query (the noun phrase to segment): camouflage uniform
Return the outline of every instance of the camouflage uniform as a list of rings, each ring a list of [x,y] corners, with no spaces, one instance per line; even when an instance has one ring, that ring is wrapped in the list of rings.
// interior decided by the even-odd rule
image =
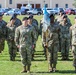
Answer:
[[[9,22],[7,25],[7,34],[6,32],[8,46],[9,48],[10,60],[15,60],[17,49],[16,45],[15,44],[14,39],[16,27],[16,25],[13,25]]]
[[[60,33],[61,45],[61,50],[62,58],[63,60],[68,59],[69,55],[69,51],[70,43],[70,33],[69,29],[71,25],[71,23],[67,22],[64,24],[64,22],[61,22],[60,27]]]
[[[18,26],[22,25],[22,23],[20,19],[16,18],[16,20],[14,24],[15,25],[18,27]]]
[[[59,24],[60,23],[63,21],[63,16],[61,16],[59,15],[56,19],[55,21]],[[59,52],[61,52],[61,44],[60,33],[58,37],[59,37]]]
[[[34,26],[36,32],[37,40],[38,38],[38,21],[35,19],[33,19],[32,22],[32,26]]]
[[[47,60],[47,49],[44,45],[45,43],[43,42],[47,42],[43,40],[46,39],[46,32],[43,32],[43,19],[40,20],[40,25],[39,34],[41,35],[42,39],[42,45],[44,53],[44,54]]]
[[[36,40],[32,41],[32,42],[34,46],[35,47],[31,47],[33,48],[32,53],[32,58],[30,59],[34,60],[34,56],[35,48],[36,46],[37,36],[35,36],[35,38]],[[33,31],[34,32],[36,32],[35,28],[33,27],[35,26],[29,25],[29,27],[31,27]],[[37,35],[36,34],[36,33],[33,34]]]
[[[58,15],[60,16],[56,17],[55,23],[56,21],[58,24],[63,21],[63,16]]]
[[[73,65],[76,69],[76,25],[74,25],[71,27],[72,35],[72,41],[71,39],[72,43],[72,47],[73,59]]]
[[[54,23],[55,24],[50,24],[50,27],[49,25],[47,32],[48,30],[48,38],[47,36],[45,40],[44,38],[44,42],[45,44],[47,41],[48,45],[47,44],[48,48],[48,57],[49,65],[49,69],[51,69],[52,67],[52,69],[56,68],[57,60],[57,54],[59,47],[58,43],[59,44],[58,34],[59,30],[59,28],[58,24]],[[45,41],[46,41],[46,42],[45,42]]]
[[[22,26],[20,26],[16,29],[15,36],[15,42],[17,46],[19,45],[20,46],[19,51],[20,51],[21,59],[23,66],[25,66],[29,65],[30,67],[31,63],[31,56],[32,52],[31,54],[32,46],[32,44],[35,44],[35,41],[36,37],[35,33],[32,29],[32,27],[28,25],[29,26],[20,25]],[[34,43],[32,43],[32,42],[33,42]]]
[[[0,22],[0,54],[2,50],[3,52],[4,48],[5,40],[6,36],[5,38],[6,32],[6,25],[7,23],[3,20],[1,21]]]
[[[38,39],[38,21],[36,19],[32,19],[32,26],[34,27],[37,39],[36,42]],[[35,47],[36,49],[36,43],[34,49],[33,47],[33,51],[32,54],[33,52],[32,56],[34,57]]]

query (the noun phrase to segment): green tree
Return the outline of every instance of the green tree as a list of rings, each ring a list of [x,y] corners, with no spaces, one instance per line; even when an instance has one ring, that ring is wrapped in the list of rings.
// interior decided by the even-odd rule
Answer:
[[[74,0],[73,6],[76,8],[76,0]]]

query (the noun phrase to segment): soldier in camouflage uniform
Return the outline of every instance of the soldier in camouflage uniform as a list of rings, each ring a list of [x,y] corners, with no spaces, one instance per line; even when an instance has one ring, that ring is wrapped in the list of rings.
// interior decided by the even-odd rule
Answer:
[[[10,18],[15,17],[15,20],[14,25],[18,26],[17,27],[21,25],[22,25],[22,24],[21,20],[17,18],[17,14],[12,14],[14,15]]]
[[[7,29],[6,34],[8,46],[9,50],[10,58],[11,61],[15,61],[16,54],[17,50],[17,48],[14,41],[15,31],[17,26],[15,24],[14,26],[15,18],[16,17],[12,17],[10,21],[7,25]]]
[[[36,31],[33,25],[32,24],[32,20],[30,16],[28,18],[28,25],[32,27],[33,31],[36,32]],[[33,40],[32,42],[33,44],[32,47],[33,47],[32,54],[32,60],[34,60],[34,55],[36,43],[37,39],[35,40],[35,44]],[[36,36],[36,33],[35,34]]]
[[[6,27],[7,23],[3,20],[2,21],[3,16],[0,12],[0,54],[4,49],[5,44],[5,40],[6,36],[5,38],[6,32]]]
[[[70,28],[72,34],[71,35],[72,41],[71,39],[72,44],[71,42],[72,47],[73,59],[73,65],[75,68],[75,73],[76,71],[76,16],[75,19],[75,24],[72,26]]]
[[[60,11],[59,16],[57,16],[55,21],[59,24],[60,23],[63,21],[63,15],[64,15],[63,11]],[[59,52],[61,52],[61,43],[60,34],[59,37]]]
[[[38,28],[38,22],[35,18],[34,20],[32,13],[29,17],[32,19],[32,24],[34,27],[36,32],[37,38],[38,40],[38,31],[39,33]]]
[[[45,41],[45,45],[43,45],[48,47],[48,54],[49,68],[50,73],[51,72],[55,72],[56,70],[57,58],[57,54],[59,47],[58,43],[59,44],[58,34],[59,30],[59,25],[54,22],[54,18],[55,19],[53,14],[50,15],[51,22],[50,20],[50,25],[47,30],[48,32],[48,38],[47,36],[44,40],[47,41],[48,44],[47,46]],[[47,40],[46,39],[47,37]]]
[[[31,52],[33,43],[32,45],[32,40],[34,44],[36,42],[34,41],[36,38],[35,32],[34,32],[32,27],[28,25],[27,17],[24,17],[22,21],[23,24],[16,29],[15,36],[15,41],[16,45],[19,49],[21,57],[21,60],[24,68],[22,72],[22,73],[26,72],[30,72],[31,60],[31,55],[32,53]]]
[[[62,21],[63,21],[63,14],[65,14],[61,11],[60,10],[59,16],[57,16],[55,20],[58,24]]]
[[[46,32],[43,32],[43,19],[41,19],[40,24],[40,31],[39,29],[42,39],[42,45],[45,57],[47,60],[47,47],[45,46],[44,45],[46,41],[45,42],[46,36]]]
[[[34,20],[32,13],[29,17],[32,21],[32,23],[31,23],[35,30],[36,36],[37,36],[37,40],[36,41],[38,40],[38,22],[35,18]],[[34,52],[36,52],[35,51],[36,45],[35,43],[35,48],[34,46],[33,51]],[[33,58],[34,56],[34,54],[33,52]]]
[[[61,45],[61,50],[62,60],[68,60],[69,58],[69,53],[70,41],[70,30],[69,29],[71,25],[72,24],[67,21],[67,17],[66,14],[63,18],[63,20],[60,24],[60,33]]]
[[[14,25],[16,25],[16,27],[21,26],[19,25],[23,25],[22,24],[21,20],[17,18],[17,14],[15,14],[17,13],[13,14],[11,18],[14,17],[15,17],[15,20]],[[19,52],[18,48],[17,47],[17,52]]]

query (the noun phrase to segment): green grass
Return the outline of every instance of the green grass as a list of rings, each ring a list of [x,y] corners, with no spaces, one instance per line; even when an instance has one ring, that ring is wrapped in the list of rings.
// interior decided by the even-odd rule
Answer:
[[[74,67],[72,65],[72,54],[70,51],[70,61],[61,61],[61,55],[62,54],[58,53],[58,59],[57,70],[60,70],[58,72],[54,73],[49,73],[48,70],[48,61],[46,61],[44,55],[43,54],[43,50],[41,40],[42,42],[40,35],[37,42],[37,43],[35,55],[34,59],[36,60],[32,61],[31,70],[31,74],[28,74],[24,73],[26,74],[21,74],[20,72],[23,68],[20,60],[20,56],[18,52],[17,54],[16,61],[13,62],[9,60],[8,47],[7,42],[5,42],[5,48],[3,52],[2,53],[1,55],[0,53],[0,75],[76,75],[76,73],[74,73]],[[71,19],[72,24],[74,24],[74,16],[72,15],[68,17]],[[4,20],[8,22],[10,18],[10,16],[4,16]],[[41,16],[35,16],[35,17],[38,21],[39,23],[39,20],[43,17]],[[22,21],[23,16],[18,16]]]

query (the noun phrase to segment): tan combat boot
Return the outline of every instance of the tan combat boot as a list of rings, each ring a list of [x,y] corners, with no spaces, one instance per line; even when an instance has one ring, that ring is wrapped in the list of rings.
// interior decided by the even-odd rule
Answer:
[[[53,64],[53,72],[56,72],[56,64]]]
[[[20,72],[23,73],[27,72],[26,67],[25,65],[23,68],[23,71]]]
[[[27,68],[27,73],[30,73],[30,65],[28,65]]]
[[[53,72],[52,64],[49,64],[49,72]]]

